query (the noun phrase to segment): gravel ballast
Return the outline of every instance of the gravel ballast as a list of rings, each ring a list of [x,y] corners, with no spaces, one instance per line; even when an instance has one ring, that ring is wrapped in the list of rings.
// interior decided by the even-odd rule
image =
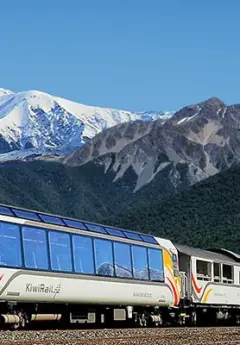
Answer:
[[[12,344],[19,345],[73,345],[139,345],[204,345],[221,345],[229,344],[233,345],[240,344],[240,328],[166,328],[160,329],[130,329],[82,330],[27,331],[4,331],[0,332],[0,345],[7,345]]]

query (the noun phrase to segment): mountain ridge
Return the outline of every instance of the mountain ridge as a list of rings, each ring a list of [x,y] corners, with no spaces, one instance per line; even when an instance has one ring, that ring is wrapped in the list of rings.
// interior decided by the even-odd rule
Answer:
[[[171,118],[166,121],[158,119],[153,122],[143,123],[139,121],[123,124],[104,130],[78,150],[74,151],[64,158],[64,163],[70,166],[81,166],[89,162],[103,165],[106,171],[113,171],[115,175],[114,181],[122,177],[130,166],[138,176],[135,188],[135,192],[154,179],[157,174],[168,171],[168,178],[176,187],[181,184],[183,170],[191,185],[230,167],[240,161],[240,137],[239,133],[240,123],[240,107],[235,105],[231,106],[225,105],[220,99],[213,97],[203,102],[185,107],[176,112]]]
[[[167,118],[172,116],[174,112],[144,112],[140,113],[114,109],[89,106],[74,102],[42,92],[33,90],[15,93],[4,89],[0,89],[0,160],[8,160],[7,153],[12,152],[9,155],[10,159],[16,159],[34,154],[38,155],[60,154],[65,155],[73,150],[82,146],[85,142],[89,140],[104,129],[108,128],[120,123],[132,121],[139,119],[146,121],[152,121],[158,117]],[[33,149],[28,154],[28,149]],[[1,154],[6,154],[2,158]],[[32,153],[35,149],[36,153]]]

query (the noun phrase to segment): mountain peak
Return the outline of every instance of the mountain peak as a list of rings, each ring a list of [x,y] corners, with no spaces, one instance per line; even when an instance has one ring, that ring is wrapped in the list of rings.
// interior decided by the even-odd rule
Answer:
[[[130,167],[137,176],[135,190],[137,190],[154,179],[157,174],[161,174],[165,178],[168,173],[174,186],[181,185],[183,179],[192,184],[227,168],[232,166],[236,161],[240,161],[239,151],[240,141],[238,132],[240,115],[240,108],[235,107],[233,114],[229,109],[220,99],[213,97],[204,102],[184,107],[169,120],[163,121],[159,119],[151,123],[146,127],[139,123],[127,124],[118,128],[114,127],[106,130],[97,136],[86,145],[65,158],[64,163],[71,166],[82,166],[89,162],[104,166],[105,172],[110,171],[115,174],[114,181],[123,177]]]
[[[10,158],[26,156],[34,154],[41,155],[49,154],[49,149],[52,154],[61,152],[62,156],[70,152],[74,149],[81,147],[84,143],[95,136],[103,130],[114,126],[123,123],[137,120],[150,121],[166,116],[165,120],[175,113],[165,113],[161,111],[140,113],[101,107],[89,106],[58,97],[36,90],[25,91],[14,93],[5,89],[0,89],[0,160],[8,160],[8,153],[11,152]],[[1,154],[5,154],[3,158]]]
[[[212,97],[201,103],[203,105],[218,106],[221,107],[219,106],[224,106],[224,107],[226,106],[224,102],[220,99],[216,97]]]

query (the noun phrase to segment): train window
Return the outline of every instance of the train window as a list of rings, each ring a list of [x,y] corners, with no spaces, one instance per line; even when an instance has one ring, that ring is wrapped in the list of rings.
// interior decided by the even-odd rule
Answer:
[[[120,230],[112,228],[109,228],[105,227],[105,228],[108,233],[109,234],[111,235],[120,237],[125,238],[125,237],[124,233]]]
[[[214,263],[214,282],[221,282],[221,264],[219,263]]]
[[[107,232],[103,227],[98,225],[89,223],[85,223],[86,226],[88,230],[100,233],[102,233],[106,234]]]
[[[164,274],[163,261],[162,250],[156,249],[148,248],[149,269],[150,276],[150,280],[157,281],[164,281]]]
[[[12,209],[12,210],[15,214],[16,216],[20,218],[24,218],[30,220],[36,221],[40,221],[40,220],[37,215],[37,214],[34,213],[29,211],[20,210],[16,209]]]
[[[63,219],[67,226],[72,227],[78,229],[87,230],[87,229],[83,223],[78,221],[67,219]]]
[[[141,237],[144,242],[146,242],[154,244],[158,244],[158,243],[153,236],[143,235],[141,233]]]
[[[89,274],[93,274],[94,272],[93,252],[92,239],[88,237],[79,235],[73,235],[72,238],[73,248],[74,270],[75,272]]]
[[[72,271],[72,261],[71,254],[70,237],[68,234],[54,231],[50,231],[49,234],[49,243],[50,253],[51,267],[53,270],[62,271]]]
[[[57,217],[44,214],[39,214],[39,216],[44,222],[53,224],[58,225],[64,225],[63,221],[59,218]]]
[[[24,258],[25,266],[28,268],[44,269],[48,269],[49,265],[48,261],[47,242],[46,233],[43,229],[24,227],[22,229],[23,244]]]
[[[94,239],[94,250],[95,258],[96,270],[96,274],[104,276],[112,276],[114,275],[113,262],[113,255],[112,242],[107,240],[98,239]]]
[[[149,278],[148,265],[147,254],[147,250],[145,247],[135,246],[137,245],[132,245],[132,250],[133,268],[133,272],[134,278],[140,279],[143,280],[148,280]]]
[[[212,279],[211,268],[212,265],[211,262],[199,260],[197,260],[196,270],[197,275],[197,279],[202,280],[210,280]]]
[[[22,266],[22,260],[20,240],[20,233],[19,228],[17,225],[13,224],[0,222],[0,265],[3,266],[7,266],[18,267]]]
[[[0,214],[5,215],[13,216],[13,214],[9,208],[2,206],[0,206]]]
[[[134,240],[138,240],[139,242],[139,240],[142,241],[140,235],[138,234],[126,231],[124,231],[125,236],[130,239]]]
[[[173,272],[175,277],[177,277],[179,275],[178,260],[177,255],[173,253],[172,255],[173,267]]]
[[[132,271],[131,254],[130,247],[128,244],[120,243],[114,243],[114,257],[115,261],[114,265],[116,274],[117,277],[121,277],[132,278]]]
[[[234,282],[234,273],[233,266],[224,264],[222,266],[222,277],[223,275],[222,279],[223,283],[233,284]]]

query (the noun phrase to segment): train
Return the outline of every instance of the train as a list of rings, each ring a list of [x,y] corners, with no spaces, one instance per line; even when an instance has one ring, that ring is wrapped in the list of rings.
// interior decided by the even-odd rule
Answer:
[[[21,329],[40,322],[56,322],[58,327],[82,325],[86,327],[112,327],[119,325],[142,327],[157,327],[169,325],[185,326],[212,325],[223,323],[238,325],[240,321],[240,255],[222,248],[210,248],[206,250],[175,243],[170,240],[144,233],[86,221],[2,204],[0,208],[0,328]]]

